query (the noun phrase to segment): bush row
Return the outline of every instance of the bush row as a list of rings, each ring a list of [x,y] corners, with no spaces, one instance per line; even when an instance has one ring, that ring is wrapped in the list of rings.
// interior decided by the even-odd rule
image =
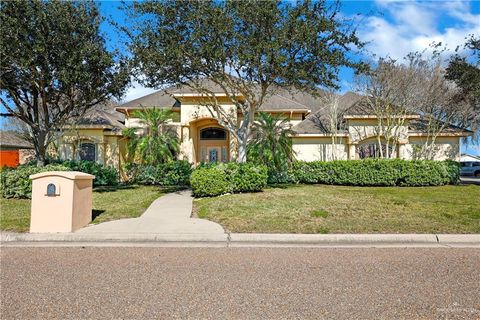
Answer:
[[[459,180],[459,164],[452,161],[411,161],[396,159],[389,160],[381,159],[367,159],[365,160],[345,160],[325,162],[320,161],[312,162],[294,162],[288,172],[275,172],[262,165],[230,163],[214,165],[201,165],[193,171],[191,164],[186,161],[176,161],[156,166],[131,164],[125,167],[129,182],[141,184],[168,186],[182,186],[191,185],[194,195],[198,197],[215,196],[227,193],[252,192],[260,191],[269,183],[294,183],[369,186],[430,186],[450,184],[457,184]],[[118,171],[114,168],[87,161],[64,161],[39,168],[34,165],[22,165],[14,169],[5,168],[0,171],[0,196],[7,198],[27,198],[31,196],[31,186],[30,175],[46,171],[62,171],[71,170],[84,172],[95,175],[94,186],[114,185],[118,183]]]
[[[187,161],[175,161],[155,166],[151,165],[142,165],[130,163],[125,166],[126,172],[129,182],[134,183],[150,185],[173,186],[186,186],[190,184],[190,176],[192,172],[192,165]]]
[[[56,161],[58,162],[53,162],[43,167],[38,167],[33,163],[21,165],[15,168],[3,168],[0,172],[0,195],[5,198],[31,198],[32,185],[29,176],[38,173],[48,171],[79,171],[94,175],[93,186],[110,186],[117,185],[119,181],[119,173],[115,168],[88,161]]]
[[[16,168],[2,168],[0,172],[0,192],[2,197],[7,198],[31,198],[32,184],[28,176],[47,171],[66,171],[71,170],[67,167],[59,164],[50,164],[43,167],[37,167],[33,165],[21,165]]]
[[[262,191],[267,184],[268,174],[267,167],[262,165],[256,165],[249,163],[235,163],[224,163],[216,165],[203,165],[194,170],[191,176],[191,185],[194,196],[201,197],[217,196],[223,194],[230,193],[253,192]]]
[[[459,180],[459,167],[458,163],[451,161],[412,161],[396,159],[367,159],[363,160],[345,160],[325,162],[320,161],[312,162],[294,162],[288,176],[288,180],[293,183],[351,185],[362,186],[433,186],[449,184],[457,184]]]
[[[69,168],[69,170],[82,172],[94,175],[93,186],[113,186],[119,184],[119,174],[118,170],[113,167],[103,165],[92,161],[70,160],[59,162],[59,164]]]

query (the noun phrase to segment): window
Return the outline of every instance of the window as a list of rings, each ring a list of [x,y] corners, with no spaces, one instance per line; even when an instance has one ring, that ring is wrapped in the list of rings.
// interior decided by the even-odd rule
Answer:
[[[80,160],[95,161],[96,161],[96,147],[94,143],[81,143],[80,145],[79,154]]]
[[[371,143],[362,144],[357,147],[357,152],[359,156],[360,159],[371,158],[380,158],[381,154],[380,149],[378,143],[371,142]],[[387,148],[385,144],[381,144],[382,149],[382,153],[385,158]],[[393,149],[392,146],[389,146],[389,154],[391,157]]]
[[[200,139],[203,140],[226,140],[226,131],[222,129],[218,128],[205,128],[207,129],[202,129],[200,132]]]
[[[220,161],[224,162],[227,162],[227,147],[223,146],[221,151],[222,153],[221,158],[222,160]]]

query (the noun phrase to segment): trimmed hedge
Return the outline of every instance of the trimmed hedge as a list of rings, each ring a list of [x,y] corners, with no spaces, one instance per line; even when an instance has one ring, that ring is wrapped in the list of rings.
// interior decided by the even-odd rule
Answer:
[[[366,159],[364,160],[344,160],[325,162],[320,161],[312,162],[294,162],[289,173],[290,180],[295,183],[348,185],[365,186],[434,186],[450,184],[457,184],[459,181],[459,164],[452,161],[428,161],[424,160],[414,161],[395,159]]]
[[[191,164],[187,161],[175,161],[155,166],[151,165],[127,164],[125,167],[129,182],[148,185],[173,186],[186,186],[190,184],[190,176],[192,172]]]
[[[235,163],[231,163],[212,165],[201,165],[191,174],[191,186],[195,197],[217,196],[223,194],[229,193],[252,192],[262,191],[267,184],[268,174],[267,167],[262,165],[256,165],[249,163]]]
[[[3,168],[0,172],[0,193],[3,198],[31,198],[32,184],[28,176],[47,171],[66,171],[71,170],[67,167],[59,164],[50,164],[43,167],[37,167],[33,165],[21,165],[16,168]]]
[[[21,165],[15,168],[5,168],[0,171],[0,179],[1,183],[0,188],[0,195],[5,198],[31,198],[32,183],[28,176],[38,173],[48,171],[78,171],[94,175],[93,186],[111,186],[119,184],[119,173],[115,168],[88,161],[75,161],[64,161],[51,163],[43,167],[38,167],[33,163]]]

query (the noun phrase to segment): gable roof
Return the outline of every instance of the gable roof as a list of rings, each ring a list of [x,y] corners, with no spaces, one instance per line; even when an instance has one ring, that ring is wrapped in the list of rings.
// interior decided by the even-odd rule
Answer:
[[[315,98],[314,103],[318,106],[316,111],[309,115],[300,123],[296,125],[293,129],[297,134],[325,134],[330,133],[330,123],[329,108],[325,105],[320,96],[319,98]],[[347,114],[350,109],[359,101],[363,98],[359,95],[352,92],[348,92],[343,95],[338,97],[338,107],[337,111],[338,119],[338,131],[342,133],[346,129],[343,122],[343,115]]]
[[[408,124],[409,132],[412,133],[423,133],[427,132],[428,128],[428,121],[423,118],[418,118],[420,119],[414,119],[410,120]],[[445,127],[442,131],[442,133],[448,134],[463,133],[473,134],[473,131],[462,128],[451,124],[447,124],[443,122],[439,122],[443,125],[445,125]]]
[[[180,107],[180,102],[175,98],[184,95],[194,95],[199,94],[199,92],[186,85],[180,85],[178,86],[172,86],[133,100],[117,107],[116,110],[121,112],[146,107]],[[299,96],[290,96],[284,92],[266,96],[259,111],[296,111],[309,112],[311,109],[307,104],[303,103]],[[223,89],[217,84],[210,80],[204,80],[202,85],[208,90],[216,94],[224,94]]]
[[[130,101],[122,104],[114,108],[119,111],[121,110],[136,109],[143,107],[172,107],[176,104],[177,100],[169,93],[172,87],[166,89],[160,90],[139,98]]]
[[[29,149],[33,148],[33,147],[32,143],[26,140],[20,133],[12,131],[0,131],[0,147],[20,148],[21,149]]]
[[[372,111],[362,103],[362,96],[352,92],[348,92],[339,97],[337,114],[338,118],[338,122],[337,133],[345,133],[347,129],[345,119],[356,115],[363,116],[373,115]],[[319,108],[317,111],[309,115],[305,120],[293,127],[293,130],[298,134],[331,134],[329,109],[325,106]],[[409,115],[408,129],[410,133],[422,134],[427,132],[428,126],[428,122],[417,115]],[[445,134],[460,135],[471,134],[473,132],[451,124],[447,124],[441,133]]]
[[[108,129],[114,131],[120,131],[125,128],[124,121],[124,115],[120,113],[115,110],[116,102],[110,101],[103,104],[96,105],[90,109],[81,117],[74,120],[70,125],[71,127],[78,128],[99,128]]]

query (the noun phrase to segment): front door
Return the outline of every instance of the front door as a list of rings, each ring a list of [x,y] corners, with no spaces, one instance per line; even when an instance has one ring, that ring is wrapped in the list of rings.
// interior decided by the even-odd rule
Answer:
[[[220,148],[218,147],[209,147],[207,148],[208,156],[208,162],[212,163],[213,162],[219,162],[220,152]]]
[[[228,162],[229,158],[228,143],[229,143],[227,131],[221,128],[215,127],[208,127],[199,130],[199,145],[198,162],[209,163],[213,163]]]

